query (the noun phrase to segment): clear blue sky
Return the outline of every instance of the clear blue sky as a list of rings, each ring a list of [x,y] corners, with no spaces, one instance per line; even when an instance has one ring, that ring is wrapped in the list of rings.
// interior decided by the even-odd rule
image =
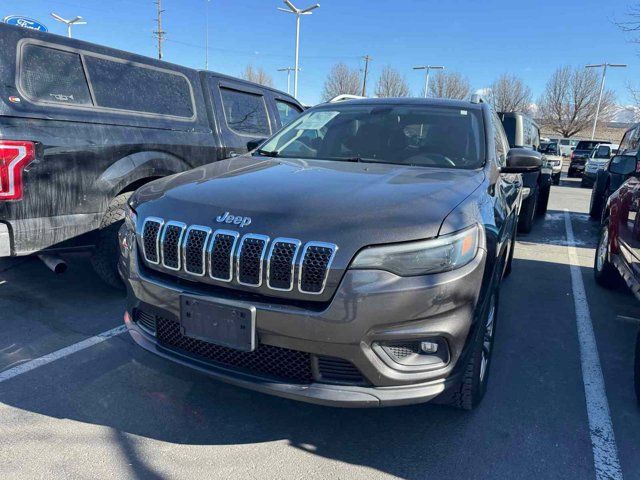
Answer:
[[[353,67],[362,67],[361,55],[368,54],[373,57],[370,86],[374,83],[382,67],[389,64],[406,76],[414,94],[420,94],[423,77],[410,68],[418,63],[442,64],[467,76],[475,89],[486,87],[502,72],[520,75],[532,89],[537,99],[554,68],[566,64],[581,66],[587,63],[628,63],[630,68],[612,70],[606,84],[617,93],[619,104],[631,102],[625,86],[630,83],[640,86],[640,44],[630,43],[630,37],[619,30],[612,22],[624,19],[632,2],[628,0],[542,0],[525,2],[510,0],[467,1],[463,0],[432,1],[428,0],[319,0],[322,7],[302,20],[300,99],[312,105],[318,101],[325,77],[333,64],[342,61]],[[286,89],[286,74],[275,71],[280,67],[293,65],[294,17],[275,10],[282,5],[282,0],[211,0],[208,5],[210,22],[210,69],[237,76],[248,63],[264,67],[273,77],[277,88]],[[53,33],[65,34],[65,27],[48,16],[52,10],[65,17],[82,15],[89,25],[74,27],[74,37],[150,56],[156,55],[154,38],[155,5],[152,0],[4,0],[0,7],[0,15],[21,14],[33,17],[46,24]],[[204,67],[205,0],[164,0],[165,60],[197,68]],[[302,8],[314,1],[296,0]]]

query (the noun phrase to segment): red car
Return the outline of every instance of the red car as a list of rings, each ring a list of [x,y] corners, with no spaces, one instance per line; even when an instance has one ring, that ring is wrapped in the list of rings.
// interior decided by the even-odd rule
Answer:
[[[640,166],[639,151],[628,151],[623,154],[613,157],[609,169],[613,174],[629,175],[628,179],[608,199],[603,216],[594,265],[594,272],[596,283],[609,288],[619,283],[620,277],[624,280],[636,297],[640,300],[640,216],[638,212],[640,208]],[[635,383],[636,394],[640,403],[640,332],[636,340]]]

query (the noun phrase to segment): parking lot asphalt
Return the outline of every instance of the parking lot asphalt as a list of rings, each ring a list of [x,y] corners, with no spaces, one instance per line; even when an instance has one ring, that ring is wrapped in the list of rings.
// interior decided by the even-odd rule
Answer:
[[[564,178],[560,186],[553,187],[548,214],[537,222],[532,233],[518,238],[512,275],[503,283],[489,390],[481,406],[470,414],[435,405],[363,410],[329,408],[294,402],[232,387],[158,358],[135,346],[127,334],[118,335],[2,381],[2,373],[122,325],[122,296],[104,287],[91,271],[87,258],[73,257],[68,273],[56,277],[34,257],[0,261],[0,478],[191,478],[437,479],[441,478],[540,479],[582,479],[597,478],[582,369],[564,209],[568,210],[575,240],[574,244],[597,345],[623,478],[640,480],[640,412],[633,393],[633,348],[638,326],[619,317],[640,317],[639,303],[625,289],[605,290],[593,282],[592,265],[598,225],[587,218],[589,190],[579,189],[579,181]]]

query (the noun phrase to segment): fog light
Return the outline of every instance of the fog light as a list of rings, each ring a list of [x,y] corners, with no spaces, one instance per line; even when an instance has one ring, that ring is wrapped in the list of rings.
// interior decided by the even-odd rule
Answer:
[[[420,344],[420,348],[422,352],[429,354],[433,354],[437,352],[438,350],[438,344],[434,342],[426,341],[422,341]]]

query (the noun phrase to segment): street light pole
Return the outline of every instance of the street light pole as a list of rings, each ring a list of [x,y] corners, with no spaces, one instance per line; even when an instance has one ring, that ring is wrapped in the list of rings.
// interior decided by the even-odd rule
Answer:
[[[430,70],[442,70],[446,67],[442,66],[438,66],[426,65],[424,66],[417,66],[412,68],[415,70],[424,70],[426,71],[425,78],[425,83],[424,98],[428,98],[428,88],[429,84]]]
[[[72,25],[85,25],[88,23],[85,21],[83,21],[83,17],[77,16],[72,19],[68,20],[55,13],[51,12],[51,16],[58,21],[65,24],[67,27],[67,35],[70,39],[72,37],[71,30]]]
[[[282,72],[286,71],[287,73],[287,93],[290,94],[290,74],[292,70],[295,70],[294,67],[284,67],[279,69],[276,71]]]
[[[284,2],[289,8],[287,9],[278,7],[278,10],[296,15],[296,26],[295,49],[294,91],[294,97],[298,97],[298,83],[299,61],[299,49],[300,27],[300,19],[302,15],[311,15],[313,10],[320,7],[319,3],[303,9],[296,8],[290,0],[284,0]]]
[[[623,68],[628,66],[625,64],[618,64],[604,63],[602,64],[594,64],[586,65],[585,68],[598,68],[603,67],[603,70],[600,88],[597,105],[591,137],[591,141],[595,138],[595,134],[597,126],[597,123],[601,105],[601,102],[604,90],[607,68],[610,67],[616,67]]]

